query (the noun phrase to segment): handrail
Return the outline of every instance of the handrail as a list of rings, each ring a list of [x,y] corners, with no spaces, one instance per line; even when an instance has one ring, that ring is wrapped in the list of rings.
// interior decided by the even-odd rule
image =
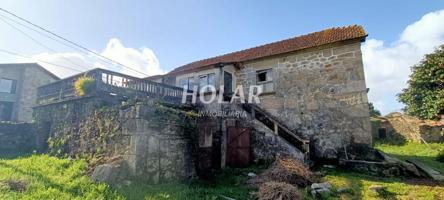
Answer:
[[[266,116],[268,118],[275,123],[277,123],[278,126],[283,129],[287,132],[291,133],[297,139],[302,142],[307,143],[310,141],[308,140],[303,139],[295,134],[286,127],[283,125],[277,120],[272,116],[266,112],[264,111],[260,108],[258,106],[252,105],[252,109],[253,109],[257,112],[259,112]]]
[[[71,99],[77,97],[74,88],[74,84],[77,79],[84,76],[88,76],[93,78],[96,80],[95,85],[96,93],[100,93],[102,92],[125,96],[138,95],[142,95],[159,98],[177,100],[182,98],[183,92],[193,92],[190,90],[184,91],[182,88],[169,85],[135,77],[104,69],[94,69],[89,71],[66,78],[40,87],[37,90],[37,100],[39,104],[51,103]]]
[[[299,149],[308,155],[309,155],[309,145],[310,141],[305,139],[304,139],[296,134],[288,128],[286,126],[273,116],[261,108],[255,105],[251,104],[243,104],[245,105],[243,106],[247,108],[246,111],[250,110],[252,117],[258,120],[271,129],[278,135],[283,135],[281,134],[280,133],[280,129],[281,130],[293,138],[297,140],[297,141],[302,144],[292,144],[294,145]],[[256,113],[260,113],[262,116],[266,117],[266,119],[273,123],[274,127],[272,128],[267,126],[264,119],[260,119]],[[284,139],[289,140],[284,137]]]

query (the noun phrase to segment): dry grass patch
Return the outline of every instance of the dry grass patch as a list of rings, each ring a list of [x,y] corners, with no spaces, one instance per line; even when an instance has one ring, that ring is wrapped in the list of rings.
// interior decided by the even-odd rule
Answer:
[[[275,162],[271,167],[258,176],[248,181],[248,183],[256,186],[266,182],[274,181],[279,182],[283,182],[303,187],[309,186],[313,183],[318,181],[318,178],[309,168],[299,161],[294,159],[288,158],[278,158]]]
[[[11,191],[18,192],[22,192],[26,190],[28,186],[28,184],[26,181],[18,180],[4,180],[0,181],[0,186],[1,190],[5,190],[4,189]]]
[[[284,200],[299,200],[303,198],[299,190],[294,186],[290,184],[281,182],[265,182],[267,183],[263,183],[260,187],[257,195],[259,200],[277,200],[275,199]]]

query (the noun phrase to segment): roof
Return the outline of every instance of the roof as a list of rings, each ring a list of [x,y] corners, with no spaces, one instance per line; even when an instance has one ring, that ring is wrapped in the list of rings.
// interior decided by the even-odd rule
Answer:
[[[5,64],[0,64],[0,67],[36,67],[40,70],[56,80],[60,80],[60,78],[43,67],[37,63],[3,63]]]
[[[365,39],[367,34],[362,26],[356,25],[351,25],[351,26],[331,28],[316,32],[291,38],[243,50],[214,57],[193,62],[174,69],[168,74],[178,74],[192,71],[196,71],[202,68],[221,63],[242,62],[270,56],[282,54],[296,51],[319,46],[352,39]]]

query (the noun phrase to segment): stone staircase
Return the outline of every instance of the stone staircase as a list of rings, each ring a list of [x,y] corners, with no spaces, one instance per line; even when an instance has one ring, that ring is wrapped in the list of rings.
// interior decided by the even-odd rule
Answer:
[[[243,104],[242,108],[251,115],[252,118],[257,120],[263,124],[271,130],[277,135],[283,138],[292,145],[305,154],[306,158],[309,158],[310,154],[310,142],[302,137],[300,133],[296,133],[292,131],[283,123],[280,120],[273,116],[263,109],[255,105],[251,104]]]

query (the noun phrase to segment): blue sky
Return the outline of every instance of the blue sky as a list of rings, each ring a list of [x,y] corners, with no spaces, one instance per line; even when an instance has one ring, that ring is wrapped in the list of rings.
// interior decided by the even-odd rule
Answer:
[[[398,51],[404,47],[394,48],[404,41],[403,36],[407,27],[421,20],[424,15],[444,9],[444,1],[378,1],[241,1],[237,0],[211,1],[198,0],[188,1],[86,1],[82,0],[72,1],[60,1],[46,0],[40,1],[2,0],[0,6],[74,41],[103,54],[133,65],[142,65],[137,68],[151,74],[166,72],[178,66],[197,60],[291,37],[328,28],[353,24],[363,25],[369,34],[366,48],[369,55],[385,55]],[[0,48],[35,56],[55,62],[60,62],[51,52],[37,45],[7,25],[0,21]],[[401,108],[395,101],[394,90],[387,93],[369,94],[371,100],[375,101],[385,113]],[[67,57],[82,60],[81,55],[77,55],[75,51],[36,35],[31,35]],[[378,87],[378,78],[372,79],[378,69],[378,65],[396,62],[392,60],[374,66],[383,59],[368,58],[366,62],[373,67],[367,77],[367,85]],[[15,62],[24,60],[0,53],[0,62]],[[431,42],[441,42],[444,37],[439,27],[431,31],[438,39]],[[428,47],[416,54],[429,52],[432,47]],[[52,69],[63,76],[67,75],[62,70]],[[405,82],[405,73],[401,79],[392,81]],[[125,57],[119,56],[122,51],[128,52]],[[440,14],[432,23],[440,19]],[[133,61],[124,60],[135,57]],[[395,89],[399,90],[403,83]],[[403,59],[401,55],[398,59]]]

